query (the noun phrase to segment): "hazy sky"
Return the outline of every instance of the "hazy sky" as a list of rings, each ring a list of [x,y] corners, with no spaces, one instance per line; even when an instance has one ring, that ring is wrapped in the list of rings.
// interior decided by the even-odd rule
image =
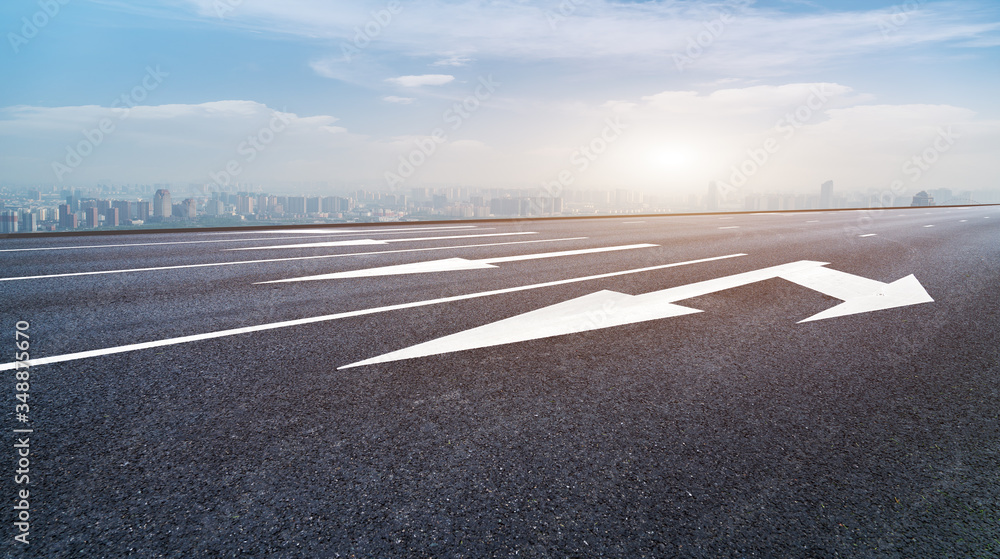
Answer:
[[[580,188],[635,188],[655,192],[703,191],[712,179],[756,191],[805,189],[812,192],[832,178],[840,189],[883,189],[900,180],[908,191],[945,187],[961,190],[999,187],[1000,156],[1000,4],[995,1],[682,1],[530,0],[329,2],[317,0],[16,0],[0,5],[5,40],[0,57],[0,182],[77,185],[99,182],[270,183],[281,181],[363,181],[372,188],[454,185],[538,188],[554,181]]]

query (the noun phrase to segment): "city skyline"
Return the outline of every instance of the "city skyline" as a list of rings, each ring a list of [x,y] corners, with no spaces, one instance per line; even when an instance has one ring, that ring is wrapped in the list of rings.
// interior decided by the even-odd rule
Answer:
[[[297,193],[285,194],[265,192],[258,186],[242,185],[248,189],[210,190],[204,185],[190,184],[173,196],[169,184],[140,185],[63,190],[53,186],[15,190],[0,186],[0,234],[128,227],[273,225],[312,223],[359,223],[462,219],[605,216],[615,215],[856,209],[875,209],[892,207],[1000,203],[1000,191],[954,191],[947,188],[922,190],[911,196],[890,191],[835,190],[833,181],[827,181],[811,194],[749,190],[736,197],[713,181],[703,195],[652,196],[636,190],[565,190],[558,196],[548,196],[524,189],[485,189],[470,187],[437,188],[415,187],[407,193],[359,189],[338,196]]]

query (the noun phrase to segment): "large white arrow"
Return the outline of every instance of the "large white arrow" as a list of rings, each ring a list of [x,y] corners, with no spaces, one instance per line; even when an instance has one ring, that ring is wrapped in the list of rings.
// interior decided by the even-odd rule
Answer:
[[[493,346],[612,327],[696,313],[702,311],[674,304],[679,301],[774,278],[784,279],[844,301],[839,305],[801,321],[806,322],[934,301],[912,274],[889,284],[822,267],[828,263],[809,261],[799,261],[791,263],[634,296],[610,291],[601,291],[540,309],[344,366],[339,369]]]
[[[597,253],[653,247],[660,246],[653,244],[636,244],[610,247],[603,247],[501,257],[471,260],[462,258],[453,258],[371,268],[317,275],[262,282],[257,282],[262,284],[369,277],[422,273],[485,269],[495,268],[498,263]]]

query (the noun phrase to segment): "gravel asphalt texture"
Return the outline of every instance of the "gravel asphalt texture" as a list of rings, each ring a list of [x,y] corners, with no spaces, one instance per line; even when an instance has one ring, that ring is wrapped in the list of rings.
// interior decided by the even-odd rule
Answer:
[[[1000,551],[1000,207],[852,212],[658,217],[481,224],[469,231],[396,232],[371,239],[533,231],[537,235],[395,243],[379,246],[241,251],[223,249],[307,241],[286,233],[204,233],[0,240],[0,249],[224,239],[228,242],[12,252],[0,252],[0,277],[449,246],[455,249],[255,264],[0,282],[0,363],[14,360],[14,322],[28,320],[34,358],[737,253],[738,258],[33,367],[31,371],[31,544],[13,542],[14,448],[6,444],[4,557],[553,557],[775,558],[796,557],[994,558]],[[634,295],[801,260],[829,261],[831,268],[887,283],[914,273],[936,302],[800,324],[839,301],[776,278],[679,302],[702,313],[558,337],[337,371],[340,366],[605,289]],[[496,269],[266,285],[254,282],[443,258],[485,258],[636,243],[658,243],[656,248],[503,263]],[[6,431],[14,430],[14,378],[4,371]],[[571,237],[579,240],[473,248],[462,245]],[[367,238],[361,234],[314,239]]]

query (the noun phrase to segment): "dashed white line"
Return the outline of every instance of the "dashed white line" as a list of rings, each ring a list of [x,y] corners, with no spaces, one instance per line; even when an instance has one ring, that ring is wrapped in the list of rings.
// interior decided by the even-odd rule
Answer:
[[[859,236],[863,238],[868,237],[877,236],[877,234],[872,233],[870,234],[863,234]]]
[[[934,227],[934,225],[933,224],[930,224],[922,226],[925,228]]]
[[[378,240],[368,239],[358,239],[286,245],[273,245],[224,249],[228,251],[235,251],[279,249],[321,248],[351,246],[376,245],[404,242],[434,241],[441,240],[505,236],[530,235],[538,234],[534,232],[523,232],[518,232],[466,235],[458,235]]]
[[[0,252],[10,252],[78,249],[109,248],[168,245],[215,243],[231,243],[265,241],[274,241],[274,238],[235,239],[228,238],[222,239],[191,241],[181,241],[146,243],[109,244],[101,245],[89,245],[27,248],[9,249],[0,249]],[[351,235],[365,235],[388,234],[403,232],[407,233],[408,229],[398,229],[391,231],[384,230],[367,232],[366,231],[333,233],[320,235],[312,235],[297,237],[286,237],[283,239],[327,237]],[[477,228],[473,226],[456,226],[433,229],[460,229]],[[486,228],[478,230],[490,230],[495,228]],[[426,230],[431,228],[421,228]]]
[[[740,227],[738,226],[726,226],[722,227],[719,227],[719,229],[735,229]]]
[[[576,237],[572,238],[549,239],[466,245],[405,249],[325,255],[290,257],[245,261],[207,263],[143,268],[81,272],[43,275],[0,278],[0,281],[8,281],[67,277],[137,272],[223,266],[246,264],[254,264],[289,261],[359,256],[457,249],[480,247],[488,247],[523,244],[566,241],[587,239],[587,237]]]

